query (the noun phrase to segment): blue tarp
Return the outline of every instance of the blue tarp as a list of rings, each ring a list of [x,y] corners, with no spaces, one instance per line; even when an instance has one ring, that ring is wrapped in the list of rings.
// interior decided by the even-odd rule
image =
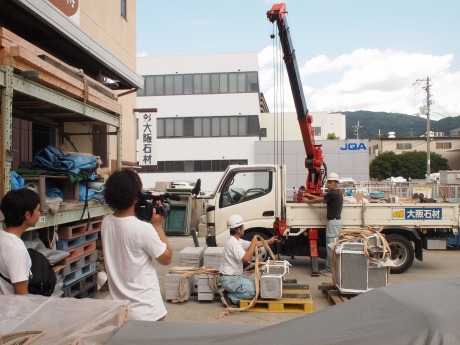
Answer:
[[[97,168],[97,161],[95,156],[91,156],[74,153],[65,152],[53,146],[49,145],[38,152],[34,157],[34,164],[38,167],[46,168],[51,170],[69,173],[79,174],[81,169],[90,170]]]

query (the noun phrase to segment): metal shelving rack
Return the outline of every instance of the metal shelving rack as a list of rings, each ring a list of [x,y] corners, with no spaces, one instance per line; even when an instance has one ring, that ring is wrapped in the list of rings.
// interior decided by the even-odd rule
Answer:
[[[112,114],[92,106],[83,101],[78,100],[68,96],[60,92],[49,88],[14,73],[14,68],[3,64],[0,68],[0,92],[1,96],[0,111],[0,163],[1,167],[0,182],[0,195],[4,195],[10,188],[11,184],[11,178],[13,154],[12,140],[13,106],[13,100],[16,92],[29,97],[35,100],[42,101],[65,110],[73,114],[77,114],[90,120],[95,121],[112,126],[116,128],[115,134],[117,137],[117,155],[118,169],[121,168],[121,119],[120,114]],[[83,202],[82,207],[70,210],[59,211],[54,217],[49,211],[43,212],[41,220],[36,227],[30,230],[67,223],[80,220],[83,212]],[[83,218],[102,216],[109,213],[109,209],[107,205],[90,203],[85,213]],[[52,121],[44,116],[39,121],[44,124],[46,123],[53,125]]]

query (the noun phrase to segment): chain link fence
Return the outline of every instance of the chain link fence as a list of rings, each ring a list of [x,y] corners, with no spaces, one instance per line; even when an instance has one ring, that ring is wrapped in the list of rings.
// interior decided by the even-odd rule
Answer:
[[[416,194],[420,195],[422,193],[427,198],[432,198],[438,200],[444,200],[454,202],[460,202],[460,185],[448,185],[433,183],[408,182],[402,183],[367,182],[357,182],[357,192],[366,193],[366,194],[370,193],[383,192],[387,195],[394,195],[400,198],[411,198]]]

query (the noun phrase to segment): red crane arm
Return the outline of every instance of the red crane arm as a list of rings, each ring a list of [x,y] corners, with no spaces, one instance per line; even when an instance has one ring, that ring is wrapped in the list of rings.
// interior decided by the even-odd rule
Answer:
[[[290,32],[286,17],[287,10],[284,3],[272,5],[271,10],[267,12],[267,16],[271,23],[276,22],[278,29],[280,41],[283,52],[283,57],[288,75],[302,137],[306,154],[305,165],[308,171],[306,182],[306,192],[312,194],[320,195],[322,192],[324,165],[321,145],[314,142],[314,134],[312,126],[313,119],[308,110],[306,104],[302,85],[296,59],[295,51],[292,44]]]

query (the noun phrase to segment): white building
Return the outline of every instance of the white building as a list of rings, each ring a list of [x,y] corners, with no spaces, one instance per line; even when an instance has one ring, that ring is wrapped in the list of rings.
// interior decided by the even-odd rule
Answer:
[[[154,187],[156,181],[190,180],[195,181],[201,177],[203,191],[213,191],[225,168],[230,164],[254,164],[254,142],[258,141],[260,132],[259,117],[260,112],[258,74],[258,62],[256,53],[230,54],[179,56],[139,57],[137,61],[138,73],[145,77],[145,88],[138,92],[137,104],[140,125],[146,108],[156,108],[157,112],[152,114],[156,122],[157,139],[152,146],[151,167],[146,167],[140,172],[145,188]],[[142,140],[142,135],[139,139],[139,165],[144,166]]]

